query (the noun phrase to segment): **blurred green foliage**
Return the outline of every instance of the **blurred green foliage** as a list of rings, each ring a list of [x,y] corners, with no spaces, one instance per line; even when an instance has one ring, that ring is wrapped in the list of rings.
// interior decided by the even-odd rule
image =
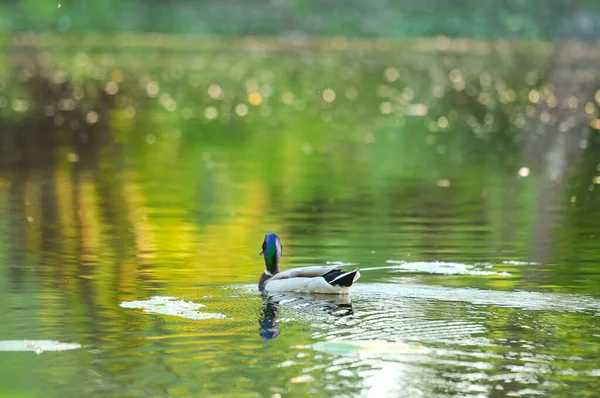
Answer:
[[[367,2],[356,0],[347,1],[327,0],[305,2],[289,0],[275,1],[258,1],[228,0],[216,2],[206,1],[115,0],[97,1],[90,0],[49,2],[44,0],[13,0],[0,5],[0,32],[26,30],[82,33],[101,32],[159,32],[185,34],[321,36],[331,35],[397,37],[424,37],[440,35],[483,38],[504,37],[547,39],[558,35],[570,33],[572,24],[584,30],[586,35],[598,36],[599,3],[590,1],[549,0],[541,3],[523,0],[510,0],[499,2],[492,0],[477,1],[469,0],[454,1],[430,0],[417,2],[408,0],[395,1],[375,0]]]

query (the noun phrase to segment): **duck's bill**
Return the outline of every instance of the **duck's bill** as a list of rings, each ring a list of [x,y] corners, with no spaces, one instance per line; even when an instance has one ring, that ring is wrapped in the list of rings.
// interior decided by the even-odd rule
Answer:
[[[263,256],[264,252],[265,251],[260,250],[262,251],[259,253],[259,256]]]

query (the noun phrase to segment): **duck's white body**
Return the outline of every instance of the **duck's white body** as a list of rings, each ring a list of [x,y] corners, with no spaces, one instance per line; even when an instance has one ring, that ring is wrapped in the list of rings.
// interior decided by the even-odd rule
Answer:
[[[352,283],[360,278],[360,273],[356,270],[346,272],[340,275],[333,280],[329,282],[322,276],[338,267],[324,266],[315,266],[311,267],[307,267],[290,269],[271,276],[269,272],[265,270],[265,274],[268,279],[264,284],[264,290],[268,292],[294,292],[324,294],[348,294],[351,286],[343,286],[334,284],[336,280],[356,271]]]

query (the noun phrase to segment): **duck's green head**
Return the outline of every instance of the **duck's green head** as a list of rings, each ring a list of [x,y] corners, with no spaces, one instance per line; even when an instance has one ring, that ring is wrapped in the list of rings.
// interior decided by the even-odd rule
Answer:
[[[266,271],[272,275],[278,274],[279,270],[279,264],[280,258],[282,254],[282,246],[279,238],[277,234],[271,232],[266,234],[262,246],[262,250],[260,254],[264,256],[266,267]]]

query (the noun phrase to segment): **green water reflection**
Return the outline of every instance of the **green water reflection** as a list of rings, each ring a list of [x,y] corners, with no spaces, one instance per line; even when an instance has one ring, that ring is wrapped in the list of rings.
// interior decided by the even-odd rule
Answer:
[[[282,42],[275,40],[118,37],[108,44],[99,39],[16,37],[0,59],[0,294],[6,312],[0,327],[0,340],[38,339],[79,342],[83,349],[59,352],[1,352],[0,393],[9,396],[304,396],[377,395],[406,396],[575,394],[592,396],[599,389],[600,351],[598,286],[600,149],[595,86],[573,93],[564,82],[561,49],[546,44],[430,41]],[[254,287],[263,266],[257,254],[265,231],[278,231],[284,242],[284,267],[343,262],[365,268],[349,303],[323,298],[261,297]],[[119,307],[119,303],[159,296],[175,296],[206,305],[206,312],[223,314],[226,318],[197,321]],[[591,57],[571,61],[589,67]]]

